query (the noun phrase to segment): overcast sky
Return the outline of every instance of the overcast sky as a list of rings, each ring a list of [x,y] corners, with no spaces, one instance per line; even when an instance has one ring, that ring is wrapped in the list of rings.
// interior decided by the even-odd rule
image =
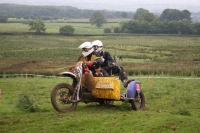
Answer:
[[[131,11],[135,12],[137,10],[135,9],[142,8],[147,9],[151,12],[162,12],[163,10],[168,8],[173,9],[185,10],[186,9],[190,11],[191,12],[200,12],[200,0],[0,0],[0,3],[11,3],[16,4],[35,5],[49,5],[62,6],[60,5],[71,6],[76,7],[80,9],[87,9],[102,10],[107,9],[105,10],[124,11]]]

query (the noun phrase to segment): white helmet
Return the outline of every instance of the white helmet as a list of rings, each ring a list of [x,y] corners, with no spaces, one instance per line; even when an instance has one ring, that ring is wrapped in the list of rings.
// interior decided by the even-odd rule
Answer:
[[[94,45],[98,46],[98,49],[96,51],[98,52],[102,50],[103,44],[100,40],[96,40],[92,42],[92,46],[94,46]]]
[[[96,40],[92,42],[93,47],[95,45],[96,45],[100,47],[101,46],[103,46],[103,44],[100,40]]]
[[[90,54],[95,50],[92,48],[93,45],[92,44],[91,42],[85,42],[81,44],[78,48],[81,48],[81,49],[86,48],[89,49],[88,51],[83,51],[82,54],[85,58],[87,56]],[[91,48],[91,49],[90,49]]]
[[[82,48],[80,49],[85,48],[91,48],[93,46],[91,42],[85,42],[81,44],[78,48]]]

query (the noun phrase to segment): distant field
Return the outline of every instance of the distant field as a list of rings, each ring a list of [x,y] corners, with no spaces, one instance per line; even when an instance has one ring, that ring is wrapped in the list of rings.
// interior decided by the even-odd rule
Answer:
[[[110,52],[112,56],[117,55],[115,56],[123,55],[123,62],[116,61],[119,65],[123,66],[129,75],[163,75],[186,76],[200,76],[200,37],[180,36],[112,36],[53,36],[21,35],[9,36],[11,35],[1,35],[0,38],[0,68],[1,72],[20,72],[27,71],[31,73],[36,72],[50,73],[53,72],[61,71],[60,68],[67,68],[75,64],[76,61],[81,52],[78,46],[82,43],[86,41],[92,41],[97,39],[101,40],[104,44],[104,49]]]
[[[69,22],[82,23],[86,22],[87,24],[89,21],[89,19],[59,19],[57,20],[48,20],[45,22]],[[110,19],[106,19],[108,23],[112,22],[116,23],[117,22],[128,21],[132,19],[128,18],[108,18]],[[30,20],[23,19],[9,18],[8,20],[9,22],[13,22],[18,21],[18,22],[25,21],[26,22]]]
[[[104,33],[103,29],[104,31],[104,28],[111,28],[118,27],[119,25],[119,23],[108,23],[104,25],[102,26],[104,27],[98,28],[94,26],[96,25],[92,25],[89,23],[69,23],[71,22],[63,23],[55,23],[47,22],[49,23],[45,23],[46,28],[47,28],[46,32],[49,33],[59,33],[59,29],[60,27],[65,25],[69,25],[73,26],[75,30],[75,34],[102,34]]]
[[[89,19],[71,19],[67,20],[45,21],[46,33],[59,33],[59,29],[60,27],[65,25],[69,25],[73,26],[75,30],[75,34],[103,34],[103,29],[106,28],[111,28],[117,27],[119,26],[119,22],[130,20],[131,19],[108,19],[108,23],[104,24],[103,27],[99,28],[95,27],[95,25],[91,25],[89,22]],[[10,19],[9,22],[16,22],[16,23],[4,23],[0,23],[0,33],[3,32],[32,32],[34,31],[29,31],[28,21],[27,20],[19,19]],[[17,23],[18,22],[20,22],[22,23]]]
[[[75,34],[103,34],[104,27],[105,28],[113,28],[119,26],[119,23],[108,23],[104,25],[100,28],[95,27],[95,25],[91,25],[90,23],[69,23],[71,22],[65,23],[59,23],[47,22],[45,23],[46,31],[44,32],[49,33],[59,33],[59,29],[60,27],[65,25],[69,25],[73,26],[75,30]],[[29,31],[29,27],[28,24],[16,23],[3,23],[5,24],[0,23],[0,33],[3,32],[32,32],[34,31]]]
[[[200,36],[162,35],[157,35],[115,34],[115,36],[107,35],[102,35],[104,28],[113,28],[119,26],[119,22],[126,21],[128,19],[109,19],[107,24],[100,28],[96,28],[95,26],[90,24],[88,19],[75,19],[51,21],[45,21],[46,33],[56,33],[53,35],[42,35],[42,36],[30,34],[31,35],[20,35],[20,33],[27,33],[29,28],[27,20],[22,20],[10,19],[9,22],[13,21],[14,23],[0,23],[0,33],[9,33],[15,32],[14,36],[1,34],[0,39],[0,66],[0,72],[25,71],[33,72],[38,71],[42,72],[47,71],[47,73],[74,65],[81,52],[77,47],[85,41],[93,41],[97,39],[101,40],[104,45],[104,49],[110,52],[112,56],[123,56],[123,62],[116,62],[124,67],[129,75],[163,75],[186,76],[200,76]],[[59,28],[65,25],[72,25],[75,29],[76,36],[59,36]],[[83,36],[87,34],[94,35],[96,36]],[[83,35],[78,37],[78,34]],[[16,23],[18,22],[24,22],[22,23]]]

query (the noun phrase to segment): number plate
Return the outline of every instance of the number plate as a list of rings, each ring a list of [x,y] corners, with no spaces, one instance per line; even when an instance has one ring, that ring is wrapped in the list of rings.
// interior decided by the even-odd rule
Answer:
[[[110,82],[100,81],[98,82],[97,83],[95,88],[108,89],[113,89],[113,83]]]

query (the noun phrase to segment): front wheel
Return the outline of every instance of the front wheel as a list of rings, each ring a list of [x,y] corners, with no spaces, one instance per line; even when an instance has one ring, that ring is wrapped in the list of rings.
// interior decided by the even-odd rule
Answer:
[[[131,105],[133,110],[144,110],[145,106],[145,99],[144,95],[142,91],[141,90],[139,94],[136,90],[136,92],[133,100],[130,100]]]
[[[71,100],[73,100],[73,87],[70,85],[66,83],[61,83],[57,85],[53,88],[53,89],[51,93],[51,102],[55,110],[58,110],[56,111],[64,113],[69,112],[75,110],[77,106],[77,103],[72,103]]]

